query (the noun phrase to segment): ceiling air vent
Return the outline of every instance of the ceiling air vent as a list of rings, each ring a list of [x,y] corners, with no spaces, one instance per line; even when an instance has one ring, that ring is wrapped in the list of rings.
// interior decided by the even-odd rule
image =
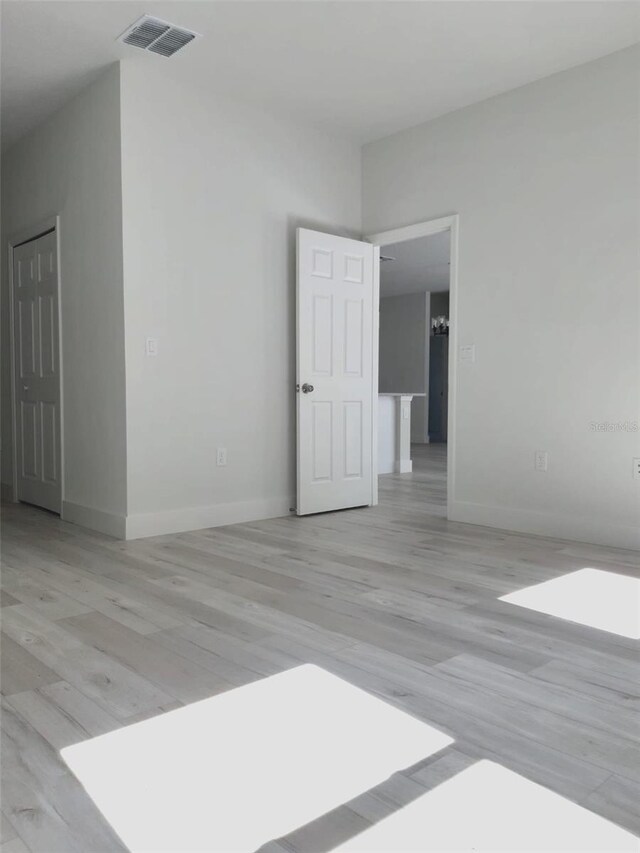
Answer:
[[[198,34],[176,26],[165,21],[148,16],[143,16],[125,31],[118,40],[128,45],[159,54],[168,57],[174,54],[196,38]]]

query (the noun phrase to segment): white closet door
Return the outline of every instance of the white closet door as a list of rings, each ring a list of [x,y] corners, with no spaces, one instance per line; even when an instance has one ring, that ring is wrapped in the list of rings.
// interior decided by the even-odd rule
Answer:
[[[16,385],[17,465],[18,499],[59,513],[61,506],[61,470],[59,331],[57,258],[56,235],[53,231],[13,249],[14,277],[14,328]]]

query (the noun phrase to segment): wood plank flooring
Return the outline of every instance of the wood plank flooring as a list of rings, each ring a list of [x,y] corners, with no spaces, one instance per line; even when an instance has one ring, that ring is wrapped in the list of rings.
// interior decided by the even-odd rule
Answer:
[[[59,757],[61,748],[306,662],[315,663],[448,733],[454,745],[297,831],[264,846],[264,851],[326,851],[483,758],[489,758],[636,833],[640,832],[639,662],[637,642],[498,601],[505,594],[588,566],[639,577],[638,553],[490,530],[445,520],[445,446],[415,447],[413,474],[381,477],[379,507],[301,518],[291,517],[125,543],[90,533],[30,507],[9,505],[3,511],[2,682],[2,853],[70,851],[119,851],[125,848]]]

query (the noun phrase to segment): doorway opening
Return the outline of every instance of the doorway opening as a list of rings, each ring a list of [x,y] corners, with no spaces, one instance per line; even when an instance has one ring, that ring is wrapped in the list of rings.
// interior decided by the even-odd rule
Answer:
[[[296,330],[297,495],[295,510],[298,516],[378,504],[378,472],[385,472],[385,452],[391,458],[387,470],[400,474],[412,471],[411,438],[411,406],[419,400],[414,439],[421,459],[429,460],[425,447],[432,453],[429,431],[429,381],[432,338],[446,337],[452,352],[456,351],[457,244],[458,219],[457,215],[369,236],[365,241],[301,228],[297,229]],[[379,383],[379,366],[386,371],[389,363],[383,352],[379,363],[380,266],[397,264],[393,279],[413,264],[422,270],[423,286],[408,285],[405,294],[389,293],[387,301],[417,292],[421,311],[409,310],[404,316],[420,315],[421,341],[417,350],[418,380],[408,374],[384,375]],[[437,397],[434,408],[434,445],[439,444],[439,460],[445,463],[441,478],[444,486],[439,512],[448,517],[454,500],[455,446],[455,358],[447,359],[449,347],[436,341],[433,382]],[[432,323],[430,286],[435,294],[449,291],[448,318]],[[405,345],[407,336],[401,328],[395,339]],[[380,261],[381,249],[383,257],[395,257],[394,261]]]
[[[60,287],[58,239],[59,231],[57,216],[9,240],[10,282],[13,434],[13,497],[15,501],[24,502],[60,514],[62,506],[62,417],[60,323]]]
[[[417,485],[427,491],[432,510],[446,516],[453,497],[455,360],[452,356],[455,351],[455,311],[457,287],[457,215],[369,236],[369,240],[380,248],[379,378],[378,425],[378,470],[381,475],[401,475],[412,472]],[[382,480],[379,488],[384,492]]]

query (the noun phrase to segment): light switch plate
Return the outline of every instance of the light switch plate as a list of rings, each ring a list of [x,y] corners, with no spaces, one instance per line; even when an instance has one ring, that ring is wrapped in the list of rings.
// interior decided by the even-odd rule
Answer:
[[[459,351],[460,361],[475,362],[475,345],[465,345],[461,346]]]
[[[217,466],[227,466],[227,448],[217,448],[216,458],[216,462]]]
[[[640,480],[640,457],[635,457],[633,460],[633,475],[634,479]]]
[[[148,337],[146,338],[145,347],[146,356],[151,357],[157,356],[158,352],[158,342],[157,338]]]
[[[536,451],[534,458],[534,466],[536,471],[543,472],[548,472],[549,453],[545,451]]]

